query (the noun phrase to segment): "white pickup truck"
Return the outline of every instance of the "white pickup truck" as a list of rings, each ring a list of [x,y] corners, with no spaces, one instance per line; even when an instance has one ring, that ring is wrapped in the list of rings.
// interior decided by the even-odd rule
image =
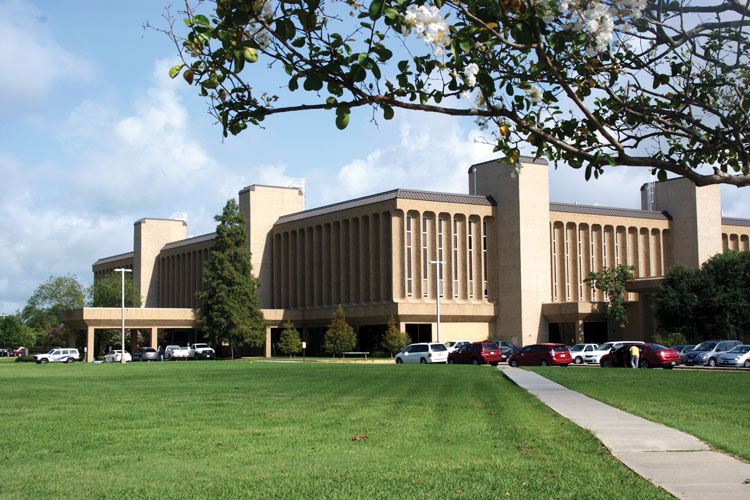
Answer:
[[[176,345],[169,345],[165,348],[164,357],[165,360],[187,360],[190,356],[190,349],[187,347],[183,347]]]
[[[197,343],[189,346],[189,358],[198,360],[203,359],[215,360],[216,358],[215,352],[208,344],[204,343]]]

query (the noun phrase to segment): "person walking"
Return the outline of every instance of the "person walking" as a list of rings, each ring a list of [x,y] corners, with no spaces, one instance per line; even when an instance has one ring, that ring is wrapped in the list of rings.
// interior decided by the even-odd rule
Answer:
[[[160,361],[163,361],[164,359],[164,350],[162,346],[160,345],[158,348],[158,353]]]
[[[639,356],[640,352],[638,347],[636,345],[632,345],[629,350],[630,354],[630,363],[632,368],[638,368],[639,364]]]

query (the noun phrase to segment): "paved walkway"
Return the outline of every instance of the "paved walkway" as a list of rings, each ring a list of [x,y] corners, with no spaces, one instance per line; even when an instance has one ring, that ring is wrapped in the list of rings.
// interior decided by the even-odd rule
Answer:
[[[560,415],[591,431],[610,451],[618,459],[636,473],[678,498],[685,500],[750,499],[750,465],[727,455],[714,451],[695,437],[659,424],[654,423],[611,407],[579,393],[570,390],[535,373],[503,365],[499,367],[507,378],[537,397]]]

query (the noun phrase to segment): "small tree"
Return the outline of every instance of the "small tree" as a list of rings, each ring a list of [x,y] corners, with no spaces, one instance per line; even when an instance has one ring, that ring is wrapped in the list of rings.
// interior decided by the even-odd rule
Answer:
[[[234,199],[229,199],[222,213],[214,218],[218,222],[216,234],[209,258],[204,266],[203,275],[203,290],[196,294],[201,301],[200,322],[202,328],[216,346],[227,340],[234,358],[234,345],[262,346],[265,340],[265,322],[261,309],[257,290],[260,286],[260,281],[252,273],[251,258],[245,228],[246,221]]]
[[[302,351],[302,342],[299,333],[295,328],[294,324],[290,321],[288,321],[281,325],[284,329],[281,333],[280,340],[277,346],[280,351],[285,354],[289,354],[292,359],[292,355]]]
[[[122,300],[122,293],[123,279],[119,272],[113,272],[102,278],[95,281],[87,290],[89,302],[93,307],[120,307]],[[141,299],[140,294],[133,280],[131,273],[125,273],[124,282],[125,294],[125,307],[141,307]]]
[[[625,288],[625,284],[633,280],[633,276],[634,266],[621,264],[613,268],[604,267],[600,273],[590,272],[588,276],[584,281],[594,289],[602,291],[609,302],[607,310],[608,316],[617,324],[623,326],[628,324],[627,311],[624,304]]]
[[[22,321],[33,330],[38,341],[42,341],[51,336],[57,342],[58,338],[68,339],[69,329],[60,321],[59,316],[64,311],[81,308],[84,306],[84,291],[76,276],[72,275],[50,277],[35,290],[20,315]]]
[[[383,336],[381,344],[384,350],[390,353],[392,358],[394,352],[398,352],[411,342],[410,336],[398,330],[394,316],[390,315],[388,322],[388,328]]]
[[[346,321],[344,311],[340,304],[334,313],[328,329],[325,334],[323,347],[325,351],[330,353],[335,356],[339,356],[344,352],[349,351],[355,348],[357,341],[356,335],[351,327]]]

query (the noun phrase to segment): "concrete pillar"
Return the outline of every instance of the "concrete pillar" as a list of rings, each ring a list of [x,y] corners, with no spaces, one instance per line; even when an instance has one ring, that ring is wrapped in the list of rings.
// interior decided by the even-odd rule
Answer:
[[[86,350],[86,362],[94,362],[94,341],[95,329],[92,327],[87,327]]]
[[[149,329],[148,329],[150,337],[149,344],[151,348],[157,349],[158,347],[158,328],[154,327]]]
[[[131,354],[137,350],[138,346],[138,330],[136,329],[132,329],[131,327],[130,332],[130,352]]]
[[[271,356],[271,332],[272,326],[268,325],[265,330],[266,330],[265,346],[265,357],[270,358]]]
[[[577,319],[575,326],[576,326],[575,335],[575,343],[584,343],[584,324],[583,320],[579,319],[578,321]]]

